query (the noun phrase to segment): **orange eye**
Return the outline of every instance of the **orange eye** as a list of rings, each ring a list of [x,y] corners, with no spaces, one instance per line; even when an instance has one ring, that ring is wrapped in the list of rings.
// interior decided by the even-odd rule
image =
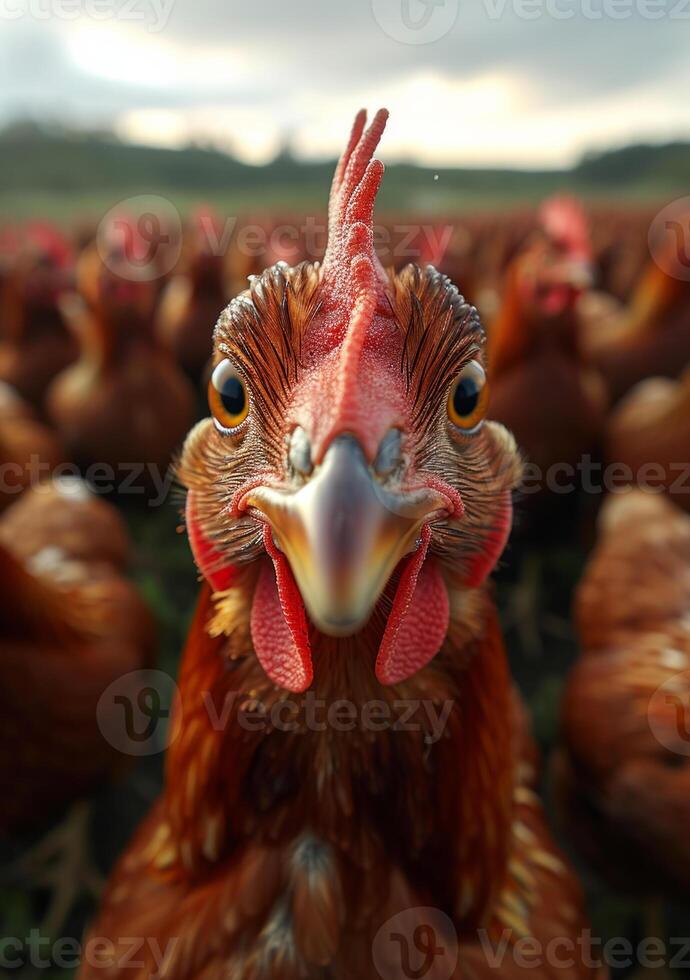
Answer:
[[[463,367],[461,372],[451,387],[447,403],[448,416],[454,425],[466,432],[470,432],[476,430],[483,420],[487,405],[489,391],[485,371],[477,361],[471,361]]]
[[[236,429],[247,417],[249,410],[249,399],[246,385],[230,361],[226,359],[220,362],[214,370],[208,388],[208,394],[210,409],[217,426],[224,430]]]

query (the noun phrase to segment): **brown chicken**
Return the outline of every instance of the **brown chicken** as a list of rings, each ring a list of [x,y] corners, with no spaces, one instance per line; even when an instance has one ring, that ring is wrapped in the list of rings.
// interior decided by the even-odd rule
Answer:
[[[36,223],[26,227],[17,237],[13,254],[7,258],[0,280],[0,379],[8,383],[35,407],[41,408],[50,381],[77,357],[78,350],[76,340],[71,334],[60,309],[60,297],[72,284],[72,254],[70,246],[59,232],[48,224]]]
[[[634,387],[615,408],[607,423],[605,457],[610,464],[623,464],[629,468],[629,479],[647,489],[664,488],[679,506],[690,511],[690,366],[679,379],[651,378]]]
[[[605,418],[606,396],[600,378],[590,368],[578,347],[577,301],[588,282],[590,257],[586,221],[576,202],[559,198],[547,202],[542,213],[542,233],[528,244],[508,267],[501,309],[489,330],[489,371],[491,386],[489,416],[508,426],[531,466],[536,467],[529,485],[544,489],[551,477],[557,487],[565,477],[555,470],[560,465],[571,467],[565,475],[572,481],[575,467],[583,455],[597,449]]]
[[[0,524],[0,539],[23,561],[30,561],[46,548],[69,559],[100,566],[105,564],[122,573],[130,560],[132,548],[126,526],[117,509],[95,495],[81,479],[71,476],[60,476],[48,482],[42,483],[26,494],[5,513]]]
[[[638,281],[630,301],[624,305],[604,294],[593,293],[584,297],[577,310],[582,323],[581,341],[584,351],[604,377],[611,396],[616,400],[638,382],[652,376],[676,377],[690,361],[690,282],[684,269],[685,278],[669,274],[669,269],[673,267],[673,256],[663,256],[663,249],[673,250],[678,246],[670,239],[655,258],[649,259],[646,269]]]
[[[690,881],[690,848],[687,831],[690,815],[690,720],[687,713],[690,686],[690,519],[662,495],[635,491],[610,496],[601,514],[599,541],[578,590],[575,610],[582,654],[568,682],[563,708],[563,747],[556,765],[562,806],[571,834],[589,860],[630,893],[641,889],[651,896],[672,892],[686,899]]]
[[[611,295],[620,302],[628,302],[649,261],[648,230],[655,215],[646,208],[638,208],[628,202],[624,208],[613,206],[598,206],[594,212],[592,223],[592,244],[596,274],[596,288]]]
[[[114,240],[107,256],[101,256],[102,245],[92,245],[79,262],[79,286],[83,299],[73,296],[62,304],[81,343],[81,359],[56,378],[47,394],[47,411],[63,437],[72,458],[82,467],[104,463],[115,487],[141,497],[164,484],[169,463],[195,416],[195,391],[170,356],[156,341],[153,327],[158,285],[154,279],[133,280],[128,241]]]
[[[0,831],[16,833],[44,823],[62,807],[92,790],[98,782],[121,767],[124,756],[101,734],[95,708],[103,691],[120,676],[151,663],[154,637],[151,616],[131,584],[124,579],[121,568],[129,553],[129,542],[120,518],[109,503],[93,498],[83,484],[71,480],[34,488],[0,518],[0,563],[2,567],[2,622],[0,626],[0,794],[3,800]]]
[[[157,314],[157,332],[162,344],[171,351],[176,360],[194,380],[198,380],[210,359],[212,351],[212,329],[219,310],[224,307],[228,299],[221,222],[210,210],[202,210],[196,213],[186,236],[182,269],[166,285]]]
[[[491,953],[505,940],[502,976],[580,977],[593,975],[575,944],[584,924],[579,888],[551,842],[532,785],[531,750],[515,702],[487,578],[505,544],[519,464],[513,440],[502,426],[485,421],[484,335],[475,309],[432,267],[385,275],[373,249],[373,205],[384,167],[372,157],[387,120],[381,110],[367,131],[360,112],[332,185],[328,250],[322,263],[270,268],[224,311],[215,330],[210,402],[213,417],[198,424],[186,443],[179,473],[187,487],[187,531],[205,581],[180,672],[181,703],[163,793],[115,870],[92,934],[114,941],[114,954],[82,968],[82,977],[149,976],[161,951],[166,975],[177,980],[401,977],[406,955],[428,939],[434,978],[495,976]],[[519,967],[515,944],[523,936],[561,940],[573,950],[569,969],[544,953],[539,966]],[[149,937],[138,973],[123,965],[125,936]],[[454,931],[461,937],[458,964],[452,961]],[[406,916],[402,933],[389,920]]]
[[[38,420],[33,409],[20,398],[16,391],[4,382],[0,382],[0,510],[16,501],[19,495],[29,486],[46,478],[56,465],[64,461],[65,453],[58,436]]]

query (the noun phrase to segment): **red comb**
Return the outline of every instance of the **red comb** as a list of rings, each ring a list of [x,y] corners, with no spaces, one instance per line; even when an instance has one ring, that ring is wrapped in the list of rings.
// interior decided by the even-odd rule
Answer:
[[[390,283],[374,249],[374,206],[384,167],[373,155],[386,125],[388,111],[380,109],[367,129],[365,111],[358,112],[345,150],[336,167],[329,200],[328,243],[319,271],[318,311],[305,334],[302,350],[304,362],[316,366],[307,384],[315,386],[315,399],[328,402],[311,422],[313,464],[318,465],[332,440],[344,432],[356,435],[368,458],[373,459],[386,429],[401,412],[400,404],[382,410],[380,389],[386,386],[382,380],[379,387],[371,377],[384,374],[392,354],[401,345],[401,334],[393,313],[388,293]]]
[[[374,248],[373,214],[375,201],[384,171],[384,165],[373,157],[389,116],[387,109],[379,109],[369,127],[365,131],[366,113],[363,109],[356,116],[347,146],[336,167],[329,199],[328,242],[322,270],[322,282],[328,283],[328,292],[340,322],[347,326],[343,341],[343,378],[349,378],[348,366],[357,360],[380,299],[385,296],[386,276]]]
[[[56,227],[49,223],[35,220],[27,225],[25,231],[25,240],[27,248],[38,252],[56,267],[61,269],[70,265],[73,260],[73,253],[71,245],[67,239]]]
[[[578,200],[568,195],[557,195],[544,201],[539,210],[539,221],[542,229],[556,246],[574,257],[590,259],[592,254],[588,219],[582,206]]]
[[[356,116],[347,146],[337,165],[333,180],[329,199],[328,244],[323,264],[325,277],[338,276],[358,254],[364,254],[375,268],[378,262],[373,245],[373,213],[375,200],[384,170],[383,163],[372,158],[387,123],[388,111],[382,108],[376,114],[369,128],[365,132],[366,110],[361,110]]]

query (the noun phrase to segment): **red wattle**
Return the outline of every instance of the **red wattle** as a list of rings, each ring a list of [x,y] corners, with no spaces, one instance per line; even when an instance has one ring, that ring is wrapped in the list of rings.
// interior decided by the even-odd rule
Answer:
[[[438,652],[448,631],[449,621],[449,599],[447,589],[435,561],[425,561],[431,534],[429,526],[425,525],[422,530],[420,548],[408,558],[401,576],[376,661],[376,676],[381,683],[387,685],[398,683],[410,677],[427,664]]]
[[[215,592],[225,591],[231,586],[238,574],[239,569],[227,561],[221,552],[216,549],[204,534],[194,511],[194,491],[189,491],[186,498],[185,513],[186,527],[188,538],[195,562],[199,570]]]
[[[505,491],[499,515],[483,544],[482,550],[475,556],[469,567],[463,583],[467,588],[475,588],[482,584],[494,568],[505,548],[512,526],[512,516],[513,512],[511,491]]]
[[[302,599],[285,556],[275,547],[270,527],[264,526],[264,546],[272,561],[272,565],[264,560],[254,595],[251,614],[251,635],[257,657],[268,676],[278,686],[296,693],[306,690],[312,682],[313,671],[306,615]]]

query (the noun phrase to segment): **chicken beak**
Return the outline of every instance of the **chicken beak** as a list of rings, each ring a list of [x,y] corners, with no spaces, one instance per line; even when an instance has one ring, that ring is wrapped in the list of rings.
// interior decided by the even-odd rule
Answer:
[[[322,461],[305,484],[297,489],[257,487],[248,494],[245,503],[257,517],[270,525],[275,543],[287,558],[308,613],[318,629],[328,635],[343,636],[355,633],[365,625],[400,560],[418,548],[422,526],[434,518],[448,513],[449,501],[441,492],[426,487],[404,492],[387,489],[368,465],[360,445],[352,436],[344,435],[334,440]]]

